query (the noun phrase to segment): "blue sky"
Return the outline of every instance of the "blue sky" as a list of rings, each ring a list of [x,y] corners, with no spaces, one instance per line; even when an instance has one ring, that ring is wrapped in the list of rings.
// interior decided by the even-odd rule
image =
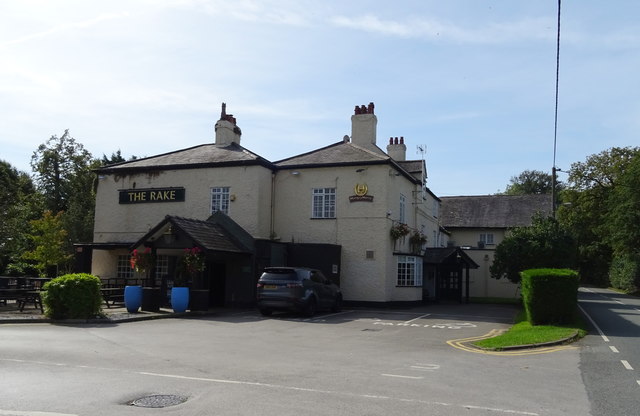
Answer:
[[[427,147],[428,185],[438,196],[491,194],[505,189],[510,178],[529,168],[549,172],[553,163],[557,0],[346,1],[290,0],[202,0],[18,1],[0,0],[0,158],[29,173],[31,153],[53,135],[60,136],[66,129],[96,157],[122,150],[123,155],[149,156],[213,141],[213,128],[223,101],[243,131],[242,145],[273,162],[334,143],[350,132],[354,105],[376,103],[378,145],[385,150],[389,136],[405,136],[408,159],[418,159],[417,145]],[[564,169],[612,146],[639,146],[640,108],[640,1],[620,0],[613,2],[565,0],[562,5],[557,166]]]

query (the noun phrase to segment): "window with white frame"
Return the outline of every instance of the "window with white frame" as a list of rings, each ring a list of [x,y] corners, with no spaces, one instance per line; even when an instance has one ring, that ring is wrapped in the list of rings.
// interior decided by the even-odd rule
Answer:
[[[397,256],[397,286],[412,287],[421,287],[423,283],[422,274],[422,258],[413,256]]]
[[[480,239],[479,241],[485,245],[493,245],[494,243],[494,234],[490,233],[481,233],[480,235]]]
[[[406,213],[405,215],[406,209],[406,199],[405,195],[401,194],[400,193],[399,208],[399,219],[398,221],[403,224],[406,224]]]
[[[336,218],[336,188],[313,188],[312,205],[312,218]]]
[[[212,187],[211,190],[211,212],[212,214],[218,211],[220,211],[228,215],[229,213],[229,187]]]
[[[133,277],[133,270],[131,267],[130,259],[130,255],[118,255],[117,260],[116,277],[120,279],[128,279]]]

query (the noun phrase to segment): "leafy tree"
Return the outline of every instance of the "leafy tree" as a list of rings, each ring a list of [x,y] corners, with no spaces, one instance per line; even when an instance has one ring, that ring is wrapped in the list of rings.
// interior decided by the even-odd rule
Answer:
[[[505,194],[510,195],[541,194],[552,194],[552,175],[536,170],[526,170],[517,176],[513,176],[510,180],[510,184],[506,186]],[[563,186],[560,182],[556,183],[557,190],[561,190]]]
[[[629,162],[616,181],[617,184],[611,192],[609,203],[609,209],[605,218],[606,222],[605,229],[608,234],[608,240],[615,254],[621,254],[640,255],[640,151]]]
[[[64,265],[72,258],[65,249],[67,232],[64,230],[62,220],[62,211],[55,215],[50,211],[45,211],[42,218],[30,222],[32,229],[28,234],[34,244],[34,249],[24,253],[23,257],[28,260],[34,260],[41,275],[43,275],[50,267]]]
[[[62,222],[67,234],[66,249],[71,252],[73,242],[92,241],[93,226],[95,207],[95,194],[94,187],[95,175],[91,170],[99,166],[99,161],[93,160],[90,153],[72,137],[67,129],[61,137],[52,136],[45,144],[41,144],[32,156],[31,165],[35,175],[36,184],[43,194],[46,208],[53,212],[64,212]]]
[[[103,166],[130,161],[138,159],[138,157],[134,155],[129,158],[130,159],[126,159],[122,156],[120,148],[114,153],[112,153],[111,157],[108,158],[104,153],[102,157],[100,160],[101,165]]]
[[[41,199],[35,188],[31,179],[26,173],[19,171],[4,161],[0,161],[0,273],[8,273],[7,268],[10,264],[11,274],[24,274],[24,269],[28,267],[21,258],[21,254],[28,249],[30,243],[24,232],[25,226],[29,221],[40,217],[42,212],[41,207]]]
[[[68,207],[70,199],[79,191],[76,179],[87,174],[87,168],[92,158],[91,154],[79,143],[72,137],[67,129],[61,137],[52,136],[45,144],[41,144],[33,154],[31,160],[31,166],[35,174],[36,183],[45,196],[46,208],[54,212],[65,211]]]
[[[575,245],[573,239],[566,230],[561,227],[558,221],[553,218],[536,215],[532,220],[532,226],[517,227],[511,230],[505,238],[496,248],[494,260],[490,268],[491,277],[498,279],[505,277],[514,283],[520,283],[520,272],[526,269],[537,268],[570,268],[575,266]]]
[[[587,157],[586,161],[572,164],[569,174],[569,186],[562,194],[563,205],[558,209],[558,218],[574,237],[578,246],[578,266],[582,279],[596,284],[606,285],[610,282],[608,276],[615,245],[622,247],[623,235],[635,231],[637,222],[633,222],[633,211],[627,204],[625,198],[632,200],[634,196],[626,193],[624,187],[631,189],[634,180],[632,162],[640,153],[640,148],[625,147],[620,149],[615,147]],[[631,173],[628,178],[625,174],[628,169]]]

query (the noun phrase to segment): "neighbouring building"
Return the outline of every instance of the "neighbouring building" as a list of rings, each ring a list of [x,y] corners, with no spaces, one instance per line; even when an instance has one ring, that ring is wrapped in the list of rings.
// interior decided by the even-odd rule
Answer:
[[[531,225],[532,219],[536,214],[551,215],[552,211],[552,195],[496,195],[441,197],[441,223],[451,234],[449,242],[451,246],[461,247],[476,264],[481,267],[471,270],[469,284],[469,297],[498,297],[507,298],[520,296],[519,286],[506,279],[494,279],[490,277],[489,269],[493,261],[496,246],[502,242],[511,228]]]
[[[215,124],[215,142],[172,152],[98,168],[94,242],[76,245],[79,268],[106,279],[129,279],[137,277],[129,265],[131,250],[147,248],[156,255],[157,263],[148,280],[164,289],[171,287],[176,265],[186,249],[197,247],[206,254],[206,267],[202,277],[202,288],[210,290],[210,305],[252,304],[255,294],[255,284],[263,267],[283,265],[316,267],[341,285],[345,301],[377,304],[421,302],[430,299],[463,299],[462,287],[469,284],[470,270],[478,266],[464,250],[449,245],[449,233],[442,227],[440,199],[427,188],[427,168],[424,160],[406,160],[406,145],[403,137],[390,137],[385,151],[377,145],[375,105],[355,106],[351,134],[338,143],[272,163],[240,145],[242,132],[223,104],[220,120]]]

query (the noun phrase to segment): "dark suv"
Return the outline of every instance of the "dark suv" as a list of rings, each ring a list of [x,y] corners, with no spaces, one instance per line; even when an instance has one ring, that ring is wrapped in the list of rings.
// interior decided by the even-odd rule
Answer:
[[[318,309],[329,309],[335,312],[340,310],[342,302],[342,295],[339,287],[324,276],[321,271],[314,269],[294,267],[267,267],[259,280],[257,286],[257,306],[262,315],[269,316],[275,310],[284,310],[301,312],[308,316],[313,316]]]

